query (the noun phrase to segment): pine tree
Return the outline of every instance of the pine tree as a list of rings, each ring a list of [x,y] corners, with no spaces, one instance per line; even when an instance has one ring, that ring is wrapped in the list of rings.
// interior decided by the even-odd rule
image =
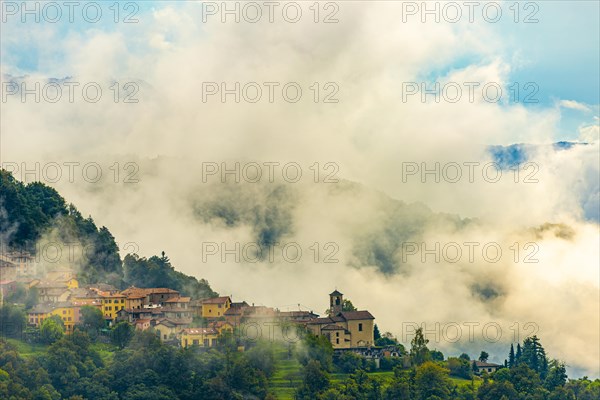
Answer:
[[[521,361],[522,355],[522,351],[521,346],[518,342],[516,352],[514,366],[518,365]]]
[[[511,368],[515,366],[515,356],[514,347],[512,343],[511,342],[510,353],[509,351],[508,367]]]

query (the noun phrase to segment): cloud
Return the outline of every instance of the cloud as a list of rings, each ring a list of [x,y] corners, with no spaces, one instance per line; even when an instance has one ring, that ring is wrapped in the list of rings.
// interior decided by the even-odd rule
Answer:
[[[564,108],[576,110],[584,112],[590,112],[591,108],[585,104],[572,100],[561,100],[559,104],[560,104],[560,106]]]
[[[387,1],[368,5],[355,2],[340,4],[339,24],[315,24],[309,16],[299,22],[221,23],[218,17],[202,24],[202,8],[193,2],[140,15],[140,22],[114,34],[92,29],[70,33],[67,40],[48,44],[47,52],[64,51],[66,64],[24,78],[30,86],[54,76],[72,76],[80,82],[74,102],[21,102],[18,95],[3,104],[2,160],[31,163],[79,162],[72,183],[65,175],[52,185],[80,210],[111,230],[119,242],[137,242],[143,257],[165,250],[176,267],[189,274],[206,278],[216,290],[250,302],[275,306],[301,303],[320,313],[327,305],[327,294],[336,286],[359,307],[372,311],[381,329],[402,336],[406,323],[498,323],[505,334],[497,344],[484,341],[479,330],[477,342],[440,340],[436,347],[448,352],[492,350],[496,361],[502,361],[516,325],[534,322],[549,353],[596,377],[599,335],[588,326],[598,326],[598,226],[588,218],[597,202],[591,184],[598,175],[598,141],[560,152],[541,150],[528,159],[532,164],[500,174],[493,168],[488,146],[518,143],[553,144],[561,111],[553,107],[529,107],[508,100],[512,60],[501,57],[504,45],[493,24],[422,24],[419,19],[398,23],[399,4]],[[273,261],[236,262],[234,256],[220,253],[203,260],[203,244],[263,244],[281,242]],[[237,161],[241,168],[254,161],[264,168],[261,183],[222,184],[218,175],[202,176],[209,162],[233,170]],[[202,102],[207,82],[225,83],[229,89],[255,82],[264,96],[256,103],[215,95]],[[455,102],[418,93],[403,100],[403,83],[432,85],[437,79],[441,86],[456,82],[464,94]],[[407,241],[431,249],[440,244],[439,260],[417,253],[404,260]],[[103,96],[97,103],[83,102],[80,88],[92,81],[101,85]],[[486,243],[498,243],[504,255],[498,262],[488,262],[479,252]],[[458,243],[464,255],[460,262],[449,262],[440,251],[449,243]],[[288,243],[298,243],[304,252],[299,262],[290,262],[280,249]],[[84,164],[96,162],[104,174],[97,184],[84,179]],[[290,82],[301,86],[303,96],[296,104],[286,100],[282,88]],[[285,182],[284,166],[297,162],[303,174],[299,183]],[[503,98],[490,103],[481,89],[488,84],[502,88]],[[540,226],[566,226],[572,237],[558,237]],[[471,263],[464,243],[478,242],[478,257]],[[274,182],[268,182],[266,163],[277,163]],[[133,81],[136,104],[122,101],[134,91],[123,87]],[[465,81],[479,84],[471,100]],[[278,82],[270,103],[268,82]],[[3,73],[14,73],[13,64],[3,64]],[[140,180],[137,184],[123,182],[132,174]],[[338,100],[335,104],[322,102],[327,94]],[[330,174],[340,183],[323,183]],[[526,256],[534,257],[538,263],[523,263]],[[326,264],[325,256],[338,261]],[[115,82],[120,91],[115,101]],[[464,59],[477,60],[461,66]]]

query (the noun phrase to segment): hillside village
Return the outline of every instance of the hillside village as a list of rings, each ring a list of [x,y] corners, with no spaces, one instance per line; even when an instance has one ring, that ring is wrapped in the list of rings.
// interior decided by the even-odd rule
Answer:
[[[30,327],[39,328],[45,319],[54,316],[60,317],[64,324],[66,334],[71,334],[82,317],[82,307],[89,306],[99,309],[104,317],[106,329],[124,320],[140,331],[152,330],[163,342],[186,348],[190,346],[213,347],[217,345],[219,336],[226,332],[230,333],[252,331],[251,335],[268,335],[271,327],[278,327],[279,334],[295,335],[282,331],[282,327],[297,326],[302,327],[316,335],[326,337],[336,351],[351,350],[377,358],[370,348],[374,346],[374,316],[368,311],[343,311],[344,295],[336,290],[330,294],[328,314],[322,317],[309,310],[282,311],[272,307],[250,304],[245,301],[234,302],[230,296],[224,296],[202,299],[188,298],[176,290],[162,287],[147,288],[131,287],[121,290],[104,283],[81,285],[74,269],[57,269],[45,271],[31,254],[23,252],[6,252],[0,256],[0,287],[1,299],[9,297],[20,287],[37,293],[36,303],[27,312],[27,321]],[[397,356],[398,352],[392,348],[385,351],[385,355]]]

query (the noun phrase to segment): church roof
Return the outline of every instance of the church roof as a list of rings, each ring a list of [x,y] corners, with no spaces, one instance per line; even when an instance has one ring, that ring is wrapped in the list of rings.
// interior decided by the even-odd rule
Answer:
[[[373,315],[368,311],[359,311],[341,312],[336,315],[327,317],[317,318],[311,319],[307,324],[318,325],[326,325],[353,320],[370,320],[375,319]]]
[[[342,317],[346,320],[358,320],[375,319],[373,315],[368,311],[364,310],[365,311],[352,311],[344,312],[340,313]]]
[[[342,296],[343,294],[337,290],[336,290],[329,295],[331,296]]]

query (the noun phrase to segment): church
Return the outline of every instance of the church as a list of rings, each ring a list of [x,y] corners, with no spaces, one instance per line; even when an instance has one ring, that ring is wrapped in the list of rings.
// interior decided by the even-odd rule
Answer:
[[[329,315],[327,317],[315,318],[307,322],[307,328],[314,334],[319,336],[322,335],[328,337],[334,349],[344,349],[364,347],[369,347],[374,345],[374,316],[368,311],[343,311],[343,294],[336,290],[329,295],[330,301]]]

